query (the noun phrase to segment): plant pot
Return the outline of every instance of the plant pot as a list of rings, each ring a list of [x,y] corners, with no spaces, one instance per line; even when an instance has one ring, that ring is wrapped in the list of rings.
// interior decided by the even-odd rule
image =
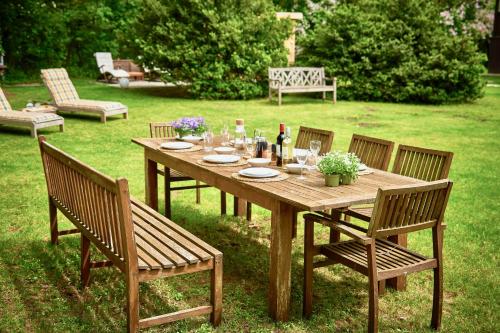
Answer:
[[[350,175],[342,175],[341,177],[341,181],[342,185],[349,185],[353,183],[354,181],[353,177]]]
[[[325,179],[325,185],[329,187],[335,187],[339,185],[340,179],[340,175],[336,174],[332,175],[324,175]]]

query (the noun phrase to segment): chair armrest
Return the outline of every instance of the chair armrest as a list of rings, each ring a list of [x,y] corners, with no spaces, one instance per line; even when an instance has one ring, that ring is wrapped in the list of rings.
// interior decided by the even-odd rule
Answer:
[[[375,240],[372,238],[367,236],[359,233],[365,230],[361,227],[359,227],[352,224],[344,221],[334,222],[327,218],[314,214],[306,214],[304,217],[306,223],[310,223],[317,222],[331,228],[344,234],[352,238],[356,241],[364,245],[370,244]]]

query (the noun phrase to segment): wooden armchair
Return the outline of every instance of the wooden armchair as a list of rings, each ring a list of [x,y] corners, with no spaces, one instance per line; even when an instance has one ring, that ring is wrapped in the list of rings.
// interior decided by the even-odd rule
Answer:
[[[379,189],[375,203],[375,207],[367,232],[355,225],[342,221],[333,222],[331,219],[313,214],[305,215],[303,315],[308,317],[312,314],[312,294],[313,268],[336,264],[345,265],[369,277],[369,309],[368,332],[378,332],[378,281],[428,269],[434,269],[434,284],[433,307],[431,325],[435,330],[440,329],[443,298],[443,268],[442,247],[444,226],[442,222],[452,185],[447,179],[420,186],[404,186]],[[429,258],[385,240],[386,237],[422,230],[428,228],[432,228],[433,256]],[[314,244],[314,223],[320,223],[348,236],[351,240],[319,245]],[[319,255],[327,256],[327,260],[314,263],[313,258]]]
[[[176,191],[192,189],[196,189],[196,202],[198,205],[201,201],[201,188],[209,187],[209,185],[202,184],[197,180],[195,185],[171,187],[173,182],[192,181],[192,178],[170,168],[164,167],[163,170],[158,168],[157,173],[164,176],[165,196],[165,215],[167,218],[171,218],[171,192]],[[163,122],[159,123],[150,123],[150,133],[152,138],[175,138],[176,134],[175,129],[168,123]]]
[[[320,154],[325,154],[331,151],[331,149],[334,137],[334,132],[332,131],[300,126],[295,145],[295,148],[306,149],[310,149],[310,141],[315,140],[321,141],[321,145]]]

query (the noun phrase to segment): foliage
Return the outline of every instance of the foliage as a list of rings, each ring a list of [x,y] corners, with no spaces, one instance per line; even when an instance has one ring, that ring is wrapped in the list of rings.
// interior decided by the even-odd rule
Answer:
[[[100,51],[109,51],[115,54],[127,55],[119,43],[118,38],[129,24],[130,12],[136,8],[138,0],[102,0],[96,1],[74,0],[3,0],[0,5],[0,36],[5,53],[5,60],[9,69],[7,78],[38,77],[41,68],[62,66],[68,68],[72,74],[94,76],[98,73],[93,53]]]
[[[431,1],[419,0],[397,1],[359,0],[351,2],[342,2],[333,7],[317,11],[314,16],[311,30],[298,42],[302,51],[298,56],[298,62],[306,65],[325,66],[328,73],[339,78],[338,98],[347,99],[427,103],[434,104],[474,100],[482,96],[484,84],[480,76],[485,70],[481,63],[486,58],[478,52],[474,42],[470,37],[463,35],[452,35],[441,19],[440,7]]]
[[[358,176],[359,167],[361,162],[359,158],[353,153],[346,153],[344,156],[344,170],[342,171],[342,175],[349,176],[352,180],[356,180]]]
[[[144,0],[133,29],[135,48],[141,52],[143,65],[150,68],[158,68],[164,71],[163,80],[175,83],[181,82],[189,83],[189,91],[195,97],[212,98],[244,99],[263,95],[266,87],[267,70],[269,66],[286,65],[286,52],[283,42],[290,34],[290,24],[285,20],[276,20],[274,8],[269,0],[241,0],[213,1],[197,0],[175,1]]]
[[[344,155],[339,151],[335,151],[326,154],[320,161],[318,164],[319,171],[325,175],[332,175],[337,174],[341,175],[345,168],[345,164]]]

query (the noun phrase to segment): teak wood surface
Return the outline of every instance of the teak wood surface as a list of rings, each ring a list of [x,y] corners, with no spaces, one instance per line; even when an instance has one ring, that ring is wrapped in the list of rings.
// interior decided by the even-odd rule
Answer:
[[[221,190],[270,210],[271,214],[270,274],[269,281],[269,310],[273,319],[286,322],[289,318],[291,278],[292,220],[294,211],[308,211],[312,212],[374,202],[379,187],[402,185],[421,184],[427,182],[374,169],[372,174],[360,176],[355,184],[331,188],[325,186],[323,176],[316,172],[307,174],[307,180],[301,181],[297,180],[298,176],[292,175],[285,181],[265,183],[244,182],[232,178],[231,174],[249,166],[220,168],[216,166],[211,167],[200,165],[195,162],[205,154],[201,152],[185,153],[165,150],[158,147],[163,140],[147,138],[139,138],[131,140],[144,148],[146,203],[154,209],[158,209],[157,195],[158,191],[157,168],[158,163],[168,167],[174,166],[180,172]]]

